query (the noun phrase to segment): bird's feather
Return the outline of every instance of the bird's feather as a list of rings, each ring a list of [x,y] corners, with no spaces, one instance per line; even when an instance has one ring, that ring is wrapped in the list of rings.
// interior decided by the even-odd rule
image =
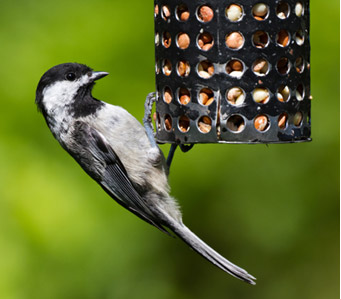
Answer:
[[[73,138],[76,143],[74,146],[83,148],[82,158],[78,156],[79,150],[67,149],[72,156],[76,159],[86,172],[90,174],[110,196],[114,199],[121,205],[142,219],[158,228],[165,233],[169,234],[157,219],[134,187],[123,165],[113,149],[100,133],[83,121],[78,121],[74,124],[76,129],[73,132]],[[94,163],[102,165],[100,166],[101,172],[100,178],[91,171],[94,169],[98,169],[100,167],[93,167]],[[79,160],[85,157],[88,157],[86,162]]]

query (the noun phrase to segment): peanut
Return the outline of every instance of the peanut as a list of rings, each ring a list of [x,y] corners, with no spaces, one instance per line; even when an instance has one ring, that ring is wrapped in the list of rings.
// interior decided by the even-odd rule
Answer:
[[[285,128],[287,124],[288,115],[285,113],[283,113],[279,116],[278,121],[278,127],[281,129],[285,129]]]
[[[190,14],[186,5],[183,4],[181,5],[177,8],[177,14],[180,21],[187,21],[189,17]]]
[[[252,9],[252,13],[255,19],[260,20],[264,20],[266,17],[268,13],[268,6],[266,4],[262,3],[257,3]]]
[[[299,44],[299,46],[303,45],[304,41],[304,34],[302,30],[300,30],[296,32],[295,36],[295,40],[298,46]]]
[[[214,95],[213,91],[208,88],[204,88],[200,90],[199,95],[199,102],[202,104],[206,106],[209,106],[214,100]]]
[[[303,14],[303,7],[302,3],[298,2],[299,3],[296,3],[295,9],[295,13],[297,17],[301,17]]]
[[[211,21],[214,15],[214,13],[212,9],[208,6],[204,5],[199,8],[198,16],[201,21],[203,22],[207,22]]]
[[[211,128],[211,123],[212,123],[210,118],[208,116],[204,116],[200,118],[198,124],[199,130],[204,133],[206,133],[210,132]]]
[[[190,42],[190,38],[189,38],[188,34],[184,33],[180,33],[178,36],[177,43],[179,48],[184,49],[185,49],[189,46]]]
[[[279,101],[284,102],[288,101],[290,94],[290,90],[288,86],[281,85],[276,95]]]
[[[298,101],[302,101],[303,100],[304,92],[304,88],[302,84],[298,85],[298,86],[296,90],[296,98]]]
[[[179,118],[179,129],[183,132],[187,132],[189,130],[190,122],[189,118],[186,116],[184,115]]]
[[[238,60],[231,60],[229,64],[231,67],[233,71],[242,71],[243,69],[243,64]]]
[[[259,131],[264,131],[268,128],[269,124],[268,119],[265,115],[260,115],[255,118],[254,123],[255,128]]]
[[[268,72],[269,66],[268,62],[264,59],[260,59],[256,60],[253,66],[253,71],[258,75],[264,75]]]
[[[185,11],[181,13],[180,18],[181,21],[185,21],[188,20],[190,13],[187,11]]]
[[[188,62],[186,61],[180,61],[178,64],[178,72],[179,76],[180,76],[184,77],[189,75],[190,71],[190,66]]]
[[[269,91],[265,88],[256,88],[252,93],[253,98],[256,103],[260,103],[264,104],[268,102],[270,97]]]
[[[238,49],[242,47],[244,43],[244,39],[242,35],[238,32],[232,32],[226,36],[225,40],[227,47],[228,47],[232,49]]]
[[[226,15],[229,20],[233,22],[235,22],[241,19],[242,17],[243,11],[241,6],[235,4],[231,4],[226,10]]]
[[[212,37],[209,33],[205,32],[201,34],[200,34],[198,38],[198,43],[199,47],[205,51],[208,51],[213,46],[214,42]]]
[[[166,76],[169,76],[170,75],[172,71],[172,67],[171,62],[167,59],[165,59],[163,63],[163,71]]]
[[[166,31],[166,32],[163,33],[163,39],[162,41],[165,48],[169,48],[171,44],[171,37],[170,33]]]
[[[188,89],[184,88],[180,88],[179,93],[179,100],[181,104],[186,105],[190,102],[190,93]]]
[[[242,105],[245,99],[245,95],[242,89],[238,87],[234,87],[230,89],[227,94],[227,100],[233,105],[238,105],[236,106]]]
[[[211,49],[213,45],[213,43],[209,44],[206,44],[201,48],[205,51],[207,51]]]
[[[187,105],[190,101],[190,97],[187,95],[181,95],[179,101],[180,99],[180,103],[184,105]]]
[[[207,106],[211,105],[214,101],[214,97],[210,97],[212,98],[209,98],[205,105]]]
[[[282,19],[286,19],[288,17],[289,13],[289,7],[287,3],[282,2],[280,3],[279,3],[276,10],[276,15],[277,13],[278,18]]]
[[[199,63],[198,68],[198,73],[200,77],[205,78],[209,78],[213,75],[214,71],[214,67],[213,64],[207,61],[203,61]]]
[[[288,46],[289,42],[289,33],[285,30],[280,30],[277,36],[277,43],[280,45],[284,47]]]
[[[230,76],[235,77],[241,77],[243,74],[244,67],[242,62],[236,59],[233,59],[228,62],[226,66],[226,71]]]
[[[167,131],[170,131],[172,128],[172,120],[170,116],[168,115],[166,115],[165,118],[165,127]]]
[[[204,106],[205,105],[209,98],[206,92],[200,92],[199,94],[199,98],[200,104],[201,102]]]
[[[173,96],[172,97],[172,93],[169,87],[166,87],[164,91],[164,101],[169,104],[172,100]]]
[[[295,66],[296,70],[298,73],[302,73],[304,69],[304,61],[302,57],[301,56],[297,58],[295,62]]]
[[[300,112],[298,112],[294,115],[293,122],[296,127],[299,127],[301,124],[303,117],[302,113]]]
[[[162,9],[163,14],[163,18],[164,20],[168,20],[171,14],[170,10],[168,6],[163,6]]]

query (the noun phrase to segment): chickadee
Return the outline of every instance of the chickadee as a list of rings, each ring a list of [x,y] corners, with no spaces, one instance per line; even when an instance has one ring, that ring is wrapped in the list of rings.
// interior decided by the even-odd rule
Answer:
[[[152,144],[148,138],[144,127],[130,114],[123,108],[94,99],[91,92],[96,80],[109,74],[105,72],[96,72],[85,65],[74,63],[65,63],[53,67],[44,74],[40,80],[36,92],[36,104],[43,115],[52,133],[61,145],[100,186],[115,200],[121,205],[150,224],[167,233],[167,227],[193,249],[212,263],[224,271],[251,284],[255,284],[255,278],[239,267],[230,262],[211,248],[201,240],[183,224],[180,210],[177,203],[169,194],[169,187],[167,179],[168,169],[163,155],[158,146]]]

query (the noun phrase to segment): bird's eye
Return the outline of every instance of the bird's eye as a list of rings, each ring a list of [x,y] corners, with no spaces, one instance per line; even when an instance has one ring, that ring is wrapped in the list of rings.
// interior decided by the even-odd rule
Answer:
[[[69,72],[71,73],[67,73],[66,75],[66,79],[69,81],[73,81],[77,78],[76,77],[75,73]]]

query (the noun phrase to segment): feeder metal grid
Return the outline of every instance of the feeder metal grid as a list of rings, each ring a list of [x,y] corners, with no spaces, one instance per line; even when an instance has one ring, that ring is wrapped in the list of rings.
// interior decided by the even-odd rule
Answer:
[[[256,19],[253,10],[260,1],[223,1],[157,0],[155,4],[155,44],[157,101],[156,102],[156,139],[160,143],[280,143],[310,141],[310,109],[311,103],[310,88],[309,1],[285,1],[265,0],[261,1],[268,8],[263,19]],[[241,18],[236,21],[230,21],[227,14],[230,4],[240,6],[242,10]],[[228,73],[231,60],[240,62],[243,69],[238,76]],[[209,7],[214,16],[209,22],[203,22],[200,9],[203,5]],[[233,103],[228,98],[229,91],[237,86],[237,93],[242,91],[242,101]],[[213,101],[207,105],[200,103],[201,97],[200,91],[213,92]],[[264,102],[256,102],[253,95],[255,90],[269,95]],[[201,49],[203,33],[213,44],[208,51]],[[228,47],[228,35],[233,32],[232,44],[241,40],[241,47],[237,49]],[[255,72],[256,61],[266,62],[267,68],[263,73]],[[280,92],[283,87],[290,92],[287,99],[281,98]],[[180,20],[183,10],[189,18],[184,21]],[[206,73],[204,77],[199,74],[203,67]],[[296,6],[301,4],[303,8],[301,14]],[[185,96],[186,102],[180,102],[181,95]],[[179,72],[179,64],[182,60],[182,71]],[[259,122],[261,127],[256,129]]]

